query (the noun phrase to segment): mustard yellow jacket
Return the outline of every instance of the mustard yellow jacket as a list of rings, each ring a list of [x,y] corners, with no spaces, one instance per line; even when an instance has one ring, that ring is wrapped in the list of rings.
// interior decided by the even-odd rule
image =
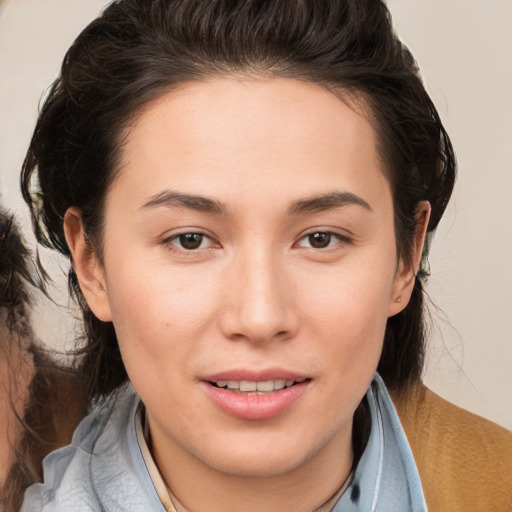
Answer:
[[[399,396],[391,394],[414,456],[421,479],[429,512],[512,512],[512,432],[456,406],[441,398],[422,384],[418,384],[407,394]]]

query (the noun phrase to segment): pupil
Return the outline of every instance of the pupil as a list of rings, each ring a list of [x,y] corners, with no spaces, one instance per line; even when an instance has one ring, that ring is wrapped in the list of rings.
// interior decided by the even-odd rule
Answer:
[[[312,247],[315,248],[323,248],[327,247],[330,243],[331,239],[331,235],[328,233],[321,232],[317,232],[310,235],[309,236],[309,241]]]
[[[186,249],[191,250],[199,248],[202,242],[202,235],[195,233],[188,233],[179,236],[179,240],[182,247]]]

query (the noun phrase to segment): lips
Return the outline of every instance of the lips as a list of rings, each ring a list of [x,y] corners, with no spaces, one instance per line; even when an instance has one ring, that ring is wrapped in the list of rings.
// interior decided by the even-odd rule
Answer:
[[[304,376],[284,371],[269,370],[262,372],[232,371],[210,376],[202,381],[203,388],[209,398],[217,408],[224,413],[235,418],[254,421],[264,420],[277,417],[292,407],[304,394],[312,381]]]

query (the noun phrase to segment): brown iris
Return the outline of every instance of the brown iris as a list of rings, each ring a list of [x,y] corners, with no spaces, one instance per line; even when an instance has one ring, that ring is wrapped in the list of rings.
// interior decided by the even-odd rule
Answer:
[[[324,232],[316,232],[308,235],[308,240],[311,246],[311,247],[319,249],[329,246],[332,237],[330,233]]]
[[[191,250],[197,249],[200,247],[203,240],[203,235],[198,233],[188,233],[179,235],[178,239],[179,239],[180,244],[184,249]]]

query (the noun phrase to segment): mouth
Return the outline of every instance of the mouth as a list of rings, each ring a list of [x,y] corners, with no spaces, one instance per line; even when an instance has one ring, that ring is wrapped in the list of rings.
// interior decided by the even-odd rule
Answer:
[[[278,417],[294,406],[307,393],[313,379],[301,376],[289,374],[284,375],[280,372],[269,372],[250,375],[245,372],[230,372],[230,374],[220,374],[203,381],[203,388],[211,401],[222,412],[232,417],[244,420],[265,420]],[[268,373],[274,373],[274,378]]]
[[[281,390],[290,388],[294,386],[311,379],[304,378],[300,378],[295,380],[275,379],[260,381],[256,381],[242,380],[238,381],[234,380],[220,380],[213,382],[209,382],[209,384],[217,388],[236,394],[240,394],[248,396],[262,396],[274,393]]]

